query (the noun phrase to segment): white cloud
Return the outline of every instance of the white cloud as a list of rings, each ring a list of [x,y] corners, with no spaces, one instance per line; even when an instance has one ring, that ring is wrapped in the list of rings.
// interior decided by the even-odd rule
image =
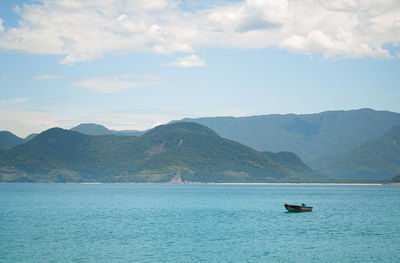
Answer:
[[[170,65],[174,66],[183,67],[201,67],[205,66],[205,61],[196,55],[188,55],[188,56],[180,58],[178,58],[174,63],[173,61]]]
[[[0,110],[0,130],[6,130],[11,132],[21,137],[25,137],[32,133],[39,133],[47,129],[54,127],[62,127],[60,120],[64,120],[66,117],[57,116],[52,114],[40,112],[27,111],[7,110]]]
[[[19,98],[14,98],[6,100],[0,100],[0,106],[8,106],[12,105],[21,104],[26,102],[30,100],[27,98],[21,97],[17,97]]]
[[[0,32],[1,34],[4,30],[3,22],[1,18],[0,19]]]
[[[124,90],[140,88],[145,87],[158,85],[160,77],[155,76],[143,75],[125,74],[116,75],[100,76],[86,78],[79,81],[73,83],[72,86],[84,89],[90,90],[101,93],[118,93]]]
[[[322,54],[326,57],[365,57],[392,58],[388,51],[383,48],[384,44],[391,43],[395,45],[400,43],[400,2],[393,0],[311,0],[304,1],[288,0],[250,0],[216,6],[191,12],[186,12],[180,8],[179,1],[171,0],[138,0],[134,1],[122,0],[43,0],[27,3],[17,9],[21,19],[17,27],[4,29],[0,20],[0,48],[4,49],[37,54],[64,55],[60,63],[69,64],[101,58],[104,53],[147,53],[168,54],[177,52],[191,53],[198,47],[263,48],[270,46],[278,46],[289,51],[304,54]]]
[[[226,7],[216,8],[208,13],[204,23],[207,30],[202,32],[205,36],[203,44],[213,43],[217,45],[234,46],[244,48],[259,48],[276,45],[289,51],[301,54],[322,54],[326,57],[333,57],[337,56],[358,58],[367,56],[382,58],[392,58],[388,50],[384,50],[383,45],[387,43],[400,43],[400,28],[393,20],[400,21],[400,2],[389,0],[370,0],[362,1],[342,0],[328,1],[312,0],[308,1],[272,0],[248,0],[248,1]]]
[[[333,57],[339,54],[343,54],[347,57],[359,58],[367,55],[372,57],[391,58],[391,57],[387,50],[384,50],[380,48],[374,49],[364,43],[360,43],[354,40],[353,36],[351,34],[344,32],[340,32],[340,28],[338,34],[342,33],[343,35],[339,37],[341,39],[332,39],[327,35],[320,31],[312,31],[306,36],[302,36],[294,35],[284,40],[280,43],[280,47],[284,48],[293,52],[302,54],[323,53],[327,57]]]
[[[36,75],[31,77],[34,79],[41,80],[52,79],[56,78],[60,78],[64,77],[63,75],[51,74],[47,74],[45,75]]]
[[[80,1],[68,0],[42,0],[41,3],[26,4],[19,8],[22,19],[18,27],[6,30],[0,38],[0,48],[38,54],[66,55],[59,63],[66,64],[72,64],[77,62],[88,61],[101,57],[103,53],[112,52],[153,52],[165,54],[176,52],[191,52],[191,48],[188,44],[179,42],[174,34],[158,23],[177,10],[173,3],[165,0],[151,1],[144,0],[130,1],[96,0],[84,0]]]
[[[350,11],[356,8],[357,6],[357,1],[355,0],[323,0],[322,3],[323,6],[328,9],[339,11]]]

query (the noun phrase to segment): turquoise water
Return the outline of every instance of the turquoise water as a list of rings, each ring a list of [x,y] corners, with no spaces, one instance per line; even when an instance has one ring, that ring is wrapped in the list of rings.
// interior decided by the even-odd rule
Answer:
[[[76,184],[0,184],[0,262],[399,262],[400,250],[400,187],[394,186],[249,185],[175,185],[121,184],[82,185]],[[293,203],[305,203],[314,207],[313,213],[286,213],[283,206],[284,202]]]

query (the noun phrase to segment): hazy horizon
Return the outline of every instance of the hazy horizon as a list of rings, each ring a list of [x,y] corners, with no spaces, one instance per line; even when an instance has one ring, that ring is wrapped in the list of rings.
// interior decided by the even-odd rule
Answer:
[[[329,110],[320,112],[310,113],[283,113],[261,114],[257,115],[235,116],[230,115],[222,116],[196,116],[192,117],[188,116],[181,119],[172,119],[164,123],[158,123],[151,127],[143,129],[129,128],[125,127],[121,128],[113,126],[111,122],[109,126],[100,123],[90,122],[75,123],[77,124],[66,126],[60,126],[48,127],[43,130],[40,130],[36,132],[29,132],[21,136],[17,133],[11,130],[0,130],[1,131],[8,131],[21,138],[25,138],[32,134],[40,133],[48,129],[54,128],[71,129],[81,124],[93,124],[102,126],[110,130],[119,131],[128,131],[132,130],[141,131],[145,131],[156,127],[160,125],[164,125],[174,121],[179,121],[185,118],[193,119],[202,118],[226,117],[229,118],[231,117],[236,118],[255,117],[259,116],[276,115],[289,115],[293,114],[298,115],[308,115],[322,113],[326,112],[345,111],[354,111],[358,110],[369,109],[377,112],[381,111],[394,112],[392,111],[383,110],[379,110],[368,108],[362,108],[358,109],[340,110],[342,109],[334,110]],[[397,111],[393,113],[398,113]]]

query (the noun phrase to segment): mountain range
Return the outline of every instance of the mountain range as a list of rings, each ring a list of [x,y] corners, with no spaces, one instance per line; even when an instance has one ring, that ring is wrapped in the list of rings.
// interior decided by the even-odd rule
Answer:
[[[311,114],[295,115],[295,114],[242,117],[216,117],[189,119],[171,122],[171,123],[192,122],[206,126],[216,132],[219,136],[238,142],[262,152],[270,159],[279,164],[280,159],[289,161],[282,165],[287,168],[295,163],[297,167],[291,171],[298,169],[302,173],[312,174],[307,168],[339,180],[386,180],[400,173],[400,154],[398,150],[398,136],[400,121],[400,114],[386,111],[376,111],[369,109],[346,111],[333,111]],[[76,131],[82,134],[101,137],[93,140],[101,140],[104,136],[129,137],[140,137],[153,130],[141,131],[118,131],[110,130],[101,125],[86,123],[74,127],[69,131]],[[10,149],[17,145],[23,145],[36,135],[30,135],[25,139],[19,138],[8,132],[0,132],[0,149]]]
[[[260,151],[270,151],[274,152],[283,151],[288,151],[296,153],[299,157],[314,168],[318,169],[322,164],[329,163],[344,154],[352,150],[366,142],[381,136],[390,129],[395,126],[400,124],[400,114],[386,111],[376,111],[369,109],[359,109],[361,110],[339,111],[330,111],[312,114],[302,114],[298,115],[292,114],[278,115],[278,114],[244,117],[216,117],[185,119],[183,121],[195,122],[206,126],[212,129],[221,136],[241,143]]]
[[[278,161],[273,160],[270,153],[261,153],[239,143],[220,137],[212,130],[199,124],[182,122],[173,124],[159,126],[140,136],[88,135],[73,131],[55,128],[46,131],[38,135],[30,141],[7,150],[0,151],[0,181],[7,182],[300,182],[327,181],[330,179],[318,173],[309,168],[304,170],[294,168],[299,164],[287,165],[290,160],[284,156]]]
[[[295,115],[296,114],[255,116],[249,117],[216,117],[188,119],[182,121],[192,121],[206,126],[214,130],[223,137],[240,142],[260,151],[289,151],[295,153],[308,165],[314,169],[333,178],[344,180],[387,180],[400,172],[399,163],[399,153],[386,145],[382,137],[388,132],[393,135],[394,130],[389,132],[394,126],[400,125],[400,114],[386,111],[377,111],[368,109],[345,111],[331,111],[313,114]]]

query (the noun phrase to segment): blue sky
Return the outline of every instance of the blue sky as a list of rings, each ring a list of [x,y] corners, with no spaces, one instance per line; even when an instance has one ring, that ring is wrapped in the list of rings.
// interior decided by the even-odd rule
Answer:
[[[400,47],[400,3],[396,1],[367,0],[297,1],[276,0],[220,1],[195,1],[59,0],[27,1],[0,1],[0,130],[8,130],[22,137],[54,126],[69,128],[84,122],[95,122],[113,129],[145,129],[177,119],[188,117],[219,116],[244,116],[277,113],[312,113],[330,110],[343,110],[363,108],[400,112]]]

